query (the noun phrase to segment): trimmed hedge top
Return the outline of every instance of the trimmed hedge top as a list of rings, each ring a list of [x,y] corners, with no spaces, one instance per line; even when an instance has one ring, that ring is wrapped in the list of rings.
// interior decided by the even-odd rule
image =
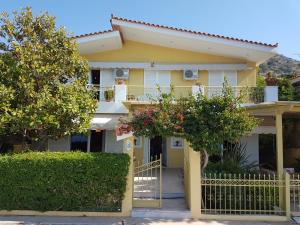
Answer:
[[[126,188],[126,179],[130,161],[130,157],[126,154],[100,153],[64,152],[32,152],[28,153],[0,156],[0,210],[27,210],[50,211],[120,211],[122,201]]]

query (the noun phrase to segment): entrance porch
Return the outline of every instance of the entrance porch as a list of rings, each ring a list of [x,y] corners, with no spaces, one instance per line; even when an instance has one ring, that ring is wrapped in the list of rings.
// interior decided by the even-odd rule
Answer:
[[[259,135],[271,133],[273,136],[274,147],[274,152],[265,158],[274,156],[275,166],[273,174],[260,171],[254,173],[244,174],[202,174],[200,167],[200,153],[194,151],[189,147],[188,143],[184,144],[184,150],[182,150],[183,169],[170,169],[170,167],[165,167],[157,178],[162,180],[161,183],[162,210],[166,210],[172,207],[176,208],[174,201],[180,199],[180,208],[184,210],[188,209],[192,218],[212,219],[247,220],[257,220],[257,215],[261,220],[270,221],[286,221],[292,216],[300,215],[300,178],[298,175],[286,173],[291,166],[291,159],[290,152],[297,153],[297,151],[287,150],[286,149],[294,149],[298,146],[291,146],[290,142],[297,143],[298,140],[296,131],[298,126],[293,126],[286,131],[285,126],[285,120],[296,119],[297,121],[300,114],[300,104],[288,102],[278,102],[274,103],[268,103],[247,107],[248,112],[257,117],[262,118],[260,126],[254,132],[258,139],[257,145],[250,145],[249,149],[257,148],[255,157],[252,156],[252,160],[256,157],[261,161],[263,149],[259,143]],[[178,187],[183,194],[184,198],[178,195]],[[247,141],[246,136],[242,141]],[[169,157],[167,161],[171,161]]]

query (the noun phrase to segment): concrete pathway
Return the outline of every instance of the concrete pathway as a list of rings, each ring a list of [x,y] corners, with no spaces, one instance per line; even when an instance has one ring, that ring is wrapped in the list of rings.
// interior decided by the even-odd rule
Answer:
[[[128,218],[111,218],[79,217],[35,217],[29,216],[9,217],[5,217],[1,216],[0,219],[0,225],[46,225],[124,225],[180,225],[241,225],[282,225],[295,224],[292,222],[279,223],[261,222],[255,222],[227,221],[206,221],[184,220],[148,219]]]

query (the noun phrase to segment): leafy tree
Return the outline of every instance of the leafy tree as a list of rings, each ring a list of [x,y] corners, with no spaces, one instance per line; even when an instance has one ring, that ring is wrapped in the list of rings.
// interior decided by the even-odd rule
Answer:
[[[257,75],[256,78],[256,86],[259,87],[265,87],[266,85],[265,81],[265,77],[261,75]]]
[[[284,77],[280,79],[279,80],[279,85],[278,89],[279,93],[279,97],[278,95],[280,101],[293,101],[295,96],[295,89],[291,82],[288,78]]]
[[[95,110],[96,104],[91,91],[87,90],[86,86],[88,77],[88,69],[87,62],[80,55],[75,40],[70,37],[63,27],[57,28],[55,24],[55,18],[45,13],[37,16],[33,16],[31,8],[25,8],[20,12],[14,12],[12,18],[6,13],[2,13],[0,19],[0,107],[0,141],[5,142],[11,137],[22,137],[22,143],[28,141],[32,143],[32,147],[40,149],[44,146],[37,143],[45,144],[48,138],[58,138],[76,132],[83,132],[88,128],[93,111]]]
[[[191,96],[187,99],[181,100],[179,108],[186,109],[183,113],[184,120],[183,121],[183,129],[184,131],[183,136],[191,145],[194,150],[202,152],[204,156],[204,161],[203,168],[207,165],[209,155],[220,152],[220,145],[227,141],[233,143],[237,141],[242,137],[250,132],[256,126],[258,121],[252,116],[249,115],[241,105],[243,96],[236,97],[232,89],[228,85],[225,81],[223,88],[222,94],[210,98],[201,94],[200,94],[195,97]]]
[[[151,113],[149,113],[150,107],[137,112],[129,120],[125,121],[133,130],[136,136],[142,135],[151,137],[159,135],[164,137],[171,136],[177,136],[182,137],[187,140],[195,151],[200,151],[204,156],[204,162],[202,166],[204,169],[207,165],[209,154],[220,153],[220,146],[224,141],[235,142],[248,133],[257,125],[257,120],[253,117],[249,115],[241,105],[243,96],[236,97],[226,81],[221,95],[217,95],[209,98],[201,93],[195,96],[190,96],[186,98],[181,98],[175,103],[173,93],[160,95],[157,108],[154,110],[152,105]]]

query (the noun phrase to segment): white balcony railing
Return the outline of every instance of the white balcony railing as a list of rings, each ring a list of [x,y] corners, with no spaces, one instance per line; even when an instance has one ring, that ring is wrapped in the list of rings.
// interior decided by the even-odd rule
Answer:
[[[102,101],[108,101],[105,97],[105,92],[110,90],[114,92],[114,85],[110,86],[104,86],[92,84],[88,84],[87,86],[89,90],[90,89],[94,92],[94,96],[97,100]],[[113,101],[114,100],[114,96],[111,100]]]
[[[118,102],[127,101],[135,101],[139,102],[146,101],[155,101],[160,93],[171,93],[171,88],[175,98],[186,97],[190,95],[193,95],[199,92],[209,97],[217,96],[222,94],[223,86],[200,86],[196,85],[192,86],[162,86],[158,88],[157,86],[130,85],[123,85],[102,86],[100,85],[88,85],[88,88],[92,89],[95,93],[95,97],[100,101],[114,101]],[[264,89],[256,87],[250,87],[234,86],[236,87],[231,87],[235,96],[242,96],[245,103],[258,103],[264,101]]]
[[[170,93],[171,89],[170,87],[159,87],[160,91],[159,91],[157,87],[142,86],[132,85],[127,86],[127,101],[147,101],[151,100],[155,101],[161,91],[161,93]],[[223,88],[222,86],[199,86],[195,85],[193,86],[172,86],[173,92],[175,98],[184,97],[195,94],[199,92],[209,97],[217,96],[222,94]],[[250,87],[234,86],[236,87],[231,87],[235,96],[242,96],[244,102],[250,103],[254,102],[256,103],[264,101],[264,93],[263,89],[254,87]]]

